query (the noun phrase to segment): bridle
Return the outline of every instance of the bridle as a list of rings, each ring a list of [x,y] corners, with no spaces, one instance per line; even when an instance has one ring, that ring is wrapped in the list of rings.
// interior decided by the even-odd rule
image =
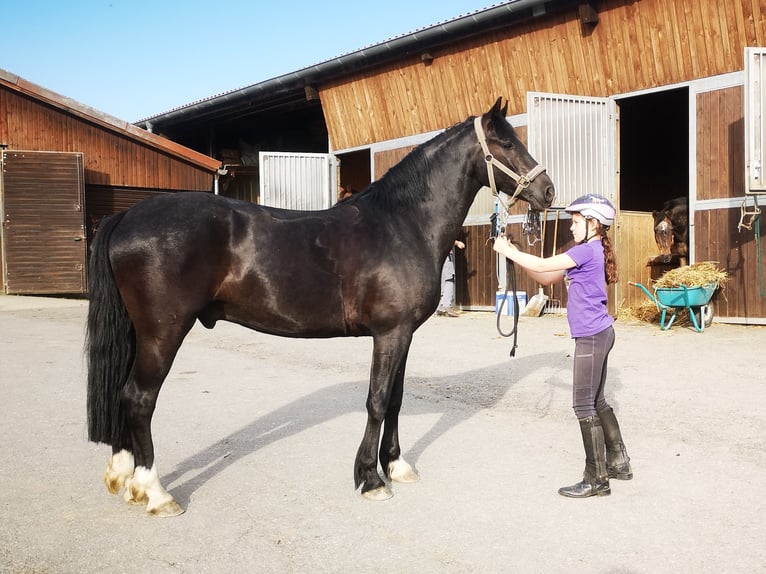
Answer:
[[[529,186],[534,179],[547,169],[538,163],[533,169],[523,176],[517,174],[511,169],[504,165],[491,154],[488,147],[485,134],[481,122],[481,116],[477,116],[474,120],[474,125],[478,141],[482,148],[487,166],[488,177],[492,194],[497,197],[507,210],[512,205],[516,202],[520,193]],[[506,206],[498,194],[493,167],[498,169],[513,179],[517,184],[516,190],[512,195],[509,203]]]

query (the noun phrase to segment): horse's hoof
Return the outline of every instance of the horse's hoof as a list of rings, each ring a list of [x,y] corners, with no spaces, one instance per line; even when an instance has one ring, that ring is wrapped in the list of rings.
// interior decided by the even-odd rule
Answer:
[[[108,473],[105,473],[104,478],[104,482],[109,493],[113,495],[117,495],[121,489],[125,482],[124,478],[118,477],[113,476]]]
[[[176,501],[171,499],[158,507],[151,509],[147,509],[147,511],[150,515],[162,518],[177,516],[184,513],[185,511]]]
[[[392,481],[400,483],[413,483],[419,481],[420,477],[410,464],[400,457],[400,458],[388,464],[388,475]]]
[[[387,500],[393,497],[393,493],[389,487],[384,485],[384,486],[379,487],[362,493],[362,496],[368,499],[368,500],[379,501]]]
[[[146,505],[149,499],[145,491],[135,488],[128,482],[125,486],[125,491],[123,497],[125,502],[131,505]]]

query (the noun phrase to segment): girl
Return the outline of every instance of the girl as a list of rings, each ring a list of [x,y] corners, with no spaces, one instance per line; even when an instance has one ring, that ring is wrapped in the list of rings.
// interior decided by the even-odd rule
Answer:
[[[571,230],[576,245],[561,255],[544,258],[521,252],[503,236],[495,240],[494,249],[525,269],[530,276],[545,286],[566,279],[568,286],[567,316],[575,348],[573,375],[573,409],[579,420],[586,457],[586,463],[582,482],[558,489],[560,495],[578,498],[610,495],[609,477],[628,481],[633,476],[617,420],[604,395],[608,355],[614,343],[613,318],[608,314],[606,286],[617,281],[616,263],[611,241],[605,234],[614,223],[615,207],[601,195],[589,194],[575,200],[564,210],[572,214]]]

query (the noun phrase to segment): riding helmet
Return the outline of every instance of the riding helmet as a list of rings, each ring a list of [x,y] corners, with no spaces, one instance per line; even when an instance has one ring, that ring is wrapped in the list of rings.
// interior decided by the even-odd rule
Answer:
[[[573,213],[579,213],[586,218],[594,218],[607,228],[613,225],[616,211],[612,203],[606,198],[600,195],[594,194],[587,194],[576,199],[569,204],[565,209],[566,212]]]

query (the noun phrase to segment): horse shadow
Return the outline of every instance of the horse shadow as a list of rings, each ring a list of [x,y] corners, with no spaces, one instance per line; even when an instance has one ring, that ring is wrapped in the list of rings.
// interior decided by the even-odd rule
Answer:
[[[186,507],[196,490],[228,468],[258,450],[341,416],[364,411],[368,380],[340,383],[319,389],[267,414],[179,462],[163,480],[176,500]],[[405,383],[405,393],[402,415],[440,414],[434,425],[409,448],[403,445],[403,457],[414,466],[422,454],[443,435],[481,411],[495,406],[517,382],[542,366],[560,366],[563,371],[571,368],[564,352],[551,352],[516,358],[510,361],[445,377],[411,377]],[[553,377],[548,380],[554,386],[567,387],[568,381]],[[551,397],[555,389],[551,388],[546,393]],[[480,392],[476,392],[476,382],[480,382]],[[349,473],[351,477],[352,461],[349,460]],[[359,428],[359,436],[361,440],[363,428]]]

